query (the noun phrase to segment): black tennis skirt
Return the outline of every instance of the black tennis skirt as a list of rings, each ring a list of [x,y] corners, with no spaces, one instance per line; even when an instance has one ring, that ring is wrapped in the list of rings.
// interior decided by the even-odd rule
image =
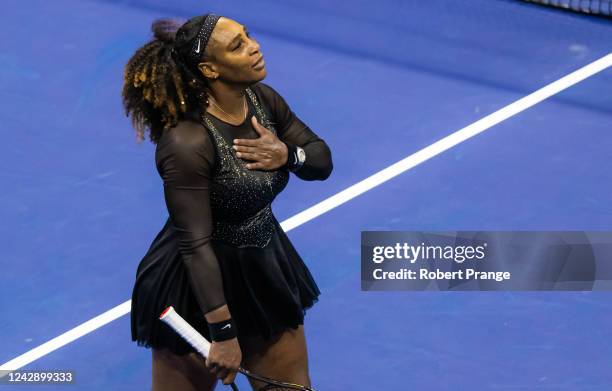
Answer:
[[[319,300],[320,291],[313,277],[275,217],[276,230],[266,248],[251,247],[239,248],[222,242],[211,241],[213,248],[220,264],[226,301],[238,331],[238,336],[258,336],[266,339],[289,328],[297,329],[304,321],[306,310]],[[178,234],[168,219],[138,266],[131,300],[131,338],[140,346],[169,349],[178,356],[196,351],[158,317],[170,304],[188,322],[205,337],[210,340],[207,322],[192,292],[188,276],[179,251]]]

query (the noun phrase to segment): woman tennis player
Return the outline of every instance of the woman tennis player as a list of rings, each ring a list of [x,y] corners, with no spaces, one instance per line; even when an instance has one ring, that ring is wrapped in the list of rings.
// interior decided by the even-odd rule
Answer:
[[[153,390],[213,390],[219,378],[226,385],[233,381],[239,366],[271,378],[310,386],[307,351],[303,325],[305,313],[318,299],[320,292],[311,274],[272,212],[271,203],[286,186],[291,172],[303,180],[325,180],[330,176],[333,166],[329,146],[297,117],[277,90],[262,82],[267,73],[260,47],[244,25],[229,18],[207,14],[194,17],[182,24],[170,19],[156,20],[152,26],[154,38],[136,51],[127,64],[122,94],[126,114],[131,117],[138,140],[144,140],[146,131],[155,146],[155,163],[163,183],[164,199],[170,215],[139,264],[132,296],[131,323],[132,339],[142,346],[151,347]],[[158,317],[167,306],[173,306],[181,316],[213,344],[206,360]],[[269,388],[249,378],[254,390]]]

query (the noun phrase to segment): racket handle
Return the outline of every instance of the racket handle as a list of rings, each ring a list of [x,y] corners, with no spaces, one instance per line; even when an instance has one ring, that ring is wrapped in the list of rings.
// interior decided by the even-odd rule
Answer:
[[[168,306],[158,318],[170,326],[180,335],[204,357],[207,357],[210,351],[211,343],[207,340],[179,315],[172,306]],[[230,385],[233,391],[239,391],[239,390],[236,384],[232,382]]]
[[[179,315],[178,315],[173,307],[169,305],[158,318],[169,325],[203,356],[208,358],[209,351],[212,344],[207,340]]]

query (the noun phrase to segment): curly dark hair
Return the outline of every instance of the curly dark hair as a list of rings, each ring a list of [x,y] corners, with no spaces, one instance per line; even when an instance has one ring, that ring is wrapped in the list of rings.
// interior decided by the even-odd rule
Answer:
[[[149,130],[151,141],[156,144],[160,138],[164,130],[175,126],[185,113],[192,112],[199,114],[205,111],[208,104],[209,84],[197,67],[197,63],[208,60],[208,56],[203,53],[199,60],[195,63],[189,56],[193,42],[206,15],[191,18],[183,24],[179,20],[167,18],[155,20],[152,24],[153,39],[138,49],[125,66],[122,96],[126,116],[131,116],[132,124],[136,132],[138,142],[144,140],[146,130]]]

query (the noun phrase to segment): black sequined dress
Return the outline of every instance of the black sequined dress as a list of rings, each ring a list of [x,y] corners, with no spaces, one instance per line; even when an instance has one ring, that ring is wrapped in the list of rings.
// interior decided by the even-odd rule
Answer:
[[[255,115],[258,121],[289,146],[299,145],[306,151],[307,161],[294,174],[304,180],[325,180],[332,171],[331,153],[326,143],[295,115],[281,96],[267,84],[259,82],[247,89],[249,115],[241,125],[231,125],[207,113],[204,117],[189,116],[176,127],[165,132],[158,142],[156,150],[156,165],[164,184],[164,194],[169,216],[165,224],[138,265],[131,303],[131,324],[132,340],[142,346],[169,349],[178,355],[195,351],[165,324],[158,320],[159,315],[169,304],[205,337],[210,340],[205,313],[227,304],[240,336],[260,336],[265,338],[289,328],[303,324],[305,313],[318,299],[320,292],[310,272],[272,212],[271,202],[287,186],[290,174],[288,166],[272,171],[255,170],[244,167],[249,161],[239,158],[231,147],[235,138],[259,138],[251,123],[251,116]]]

